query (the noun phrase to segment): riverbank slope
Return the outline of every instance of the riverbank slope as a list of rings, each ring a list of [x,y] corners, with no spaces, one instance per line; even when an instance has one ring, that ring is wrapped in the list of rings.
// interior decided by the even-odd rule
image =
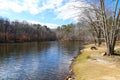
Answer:
[[[77,56],[77,57],[72,64],[72,71],[74,75],[75,80],[119,80],[120,78],[120,56],[103,56],[104,53],[106,49],[105,46],[105,44],[103,44],[99,47],[97,47],[97,50],[93,50],[89,49],[92,47],[90,46],[96,46],[93,44],[88,44],[90,45],[85,45],[85,47],[82,51],[81,49],[81,54]],[[117,42],[117,46],[115,48],[116,52],[119,53],[120,53],[120,42]]]

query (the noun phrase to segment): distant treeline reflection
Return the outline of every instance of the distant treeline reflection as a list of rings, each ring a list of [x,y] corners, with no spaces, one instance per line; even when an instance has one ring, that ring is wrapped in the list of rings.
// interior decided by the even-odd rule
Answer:
[[[0,44],[0,49],[1,57],[6,56],[8,56],[9,58],[10,55],[19,56],[19,53],[21,56],[21,53],[25,54],[26,53],[30,53],[28,54],[33,53],[39,52],[45,49],[49,48],[50,44],[49,44],[46,42],[41,42],[43,43],[39,42],[33,42],[31,43],[16,43],[12,44],[14,43],[10,44],[12,43]]]
[[[24,42],[39,41],[45,41],[56,40],[56,34],[46,26],[42,26],[39,24],[31,24],[25,21],[21,22],[17,21],[9,21],[8,19],[0,18],[0,42]]]

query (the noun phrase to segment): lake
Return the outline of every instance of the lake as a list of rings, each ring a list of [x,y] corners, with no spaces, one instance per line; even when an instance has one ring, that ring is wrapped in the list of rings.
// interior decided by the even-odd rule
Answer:
[[[80,43],[78,42],[60,42],[53,41],[49,42],[40,42],[22,43],[1,43],[0,46],[0,80],[64,80],[69,71],[69,67],[74,56],[75,56],[78,54],[80,46]]]

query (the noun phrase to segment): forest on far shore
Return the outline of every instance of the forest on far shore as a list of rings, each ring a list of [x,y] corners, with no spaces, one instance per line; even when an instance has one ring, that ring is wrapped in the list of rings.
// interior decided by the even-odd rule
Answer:
[[[26,21],[21,21],[23,22],[17,21],[11,21],[8,19],[0,17],[0,43],[6,43],[27,42],[34,42],[38,41],[36,42],[47,41],[56,41],[54,40],[62,41],[72,41],[70,40],[74,41],[78,40],[77,41],[89,42],[93,41],[93,37],[90,31],[90,30],[89,26],[84,23],[85,22],[70,24],[58,26],[56,29],[51,29],[46,26],[47,25],[42,26],[41,24],[35,24],[29,23]]]
[[[56,36],[55,32],[54,32],[46,26],[45,25],[43,26],[39,24],[32,24],[25,21],[21,22],[17,21],[9,21],[8,19],[0,18],[0,41],[1,43],[8,42],[25,42],[40,41],[47,41],[56,40]]]

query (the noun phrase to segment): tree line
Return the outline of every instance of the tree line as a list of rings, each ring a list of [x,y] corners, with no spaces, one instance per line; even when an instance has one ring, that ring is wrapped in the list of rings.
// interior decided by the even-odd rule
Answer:
[[[0,18],[0,42],[24,42],[39,41],[45,41],[56,40],[56,36],[55,32],[50,29],[46,26],[45,25],[43,26],[39,24],[32,24],[25,21],[21,22],[17,21],[9,21],[8,19]]]
[[[92,42],[93,41],[93,37],[90,31],[89,32],[90,29],[84,21],[81,22],[72,24],[73,23],[70,24],[58,26],[56,30],[56,35],[58,40],[72,40],[77,41],[88,42]]]

